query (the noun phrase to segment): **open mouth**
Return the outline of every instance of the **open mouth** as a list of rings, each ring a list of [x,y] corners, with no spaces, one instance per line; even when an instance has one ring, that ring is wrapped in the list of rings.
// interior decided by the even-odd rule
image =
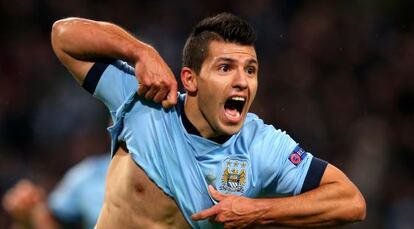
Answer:
[[[226,100],[225,104],[224,105],[225,112],[228,118],[232,120],[237,119],[239,119],[242,113],[246,100],[246,98],[238,96],[234,96]]]

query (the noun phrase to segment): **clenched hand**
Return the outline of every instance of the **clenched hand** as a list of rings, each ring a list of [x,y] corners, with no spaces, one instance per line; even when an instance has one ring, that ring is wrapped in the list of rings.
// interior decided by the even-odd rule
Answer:
[[[142,96],[157,103],[161,103],[164,108],[168,108],[176,104],[177,100],[177,83],[175,78],[171,70],[161,57],[156,50],[152,48],[148,48],[142,58],[138,60],[135,66],[135,74],[139,82],[138,95]]]
[[[3,206],[6,211],[18,221],[23,222],[27,221],[32,215],[35,208],[41,203],[45,201],[45,194],[43,189],[35,185],[27,180],[22,180],[16,184],[13,188],[8,191],[3,198]]]

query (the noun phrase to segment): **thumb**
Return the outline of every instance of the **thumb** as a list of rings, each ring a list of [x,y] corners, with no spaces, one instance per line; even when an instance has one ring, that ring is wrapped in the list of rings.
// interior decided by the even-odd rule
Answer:
[[[210,194],[213,198],[214,199],[218,201],[220,201],[224,199],[224,197],[225,199],[227,195],[225,194],[223,194],[219,192],[211,185],[209,185],[208,188]]]

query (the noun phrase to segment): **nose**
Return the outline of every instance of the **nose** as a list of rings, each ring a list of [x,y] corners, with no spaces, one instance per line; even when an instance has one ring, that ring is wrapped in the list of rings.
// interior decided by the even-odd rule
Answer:
[[[241,90],[243,90],[247,88],[248,86],[247,76],[244,70],[237,70],[235,74],[233,83],[233,87],[237,88]]]

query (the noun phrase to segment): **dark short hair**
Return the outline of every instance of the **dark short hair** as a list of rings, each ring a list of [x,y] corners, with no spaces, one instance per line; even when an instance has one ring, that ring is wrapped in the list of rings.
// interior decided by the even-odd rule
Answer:
[[[246,45],[253,46],[256,39],[256,35],[252,26],[246,21],[235,15],[228,13],[222,13],[215,16],[206,18],[199,22],[193,29],[187,40],[183,50],[183,67],[188,67],[195,71],[198,75],[204,61],[208,54],[208,47],[211,41],[221,41],[240,44],[241,45]]]

